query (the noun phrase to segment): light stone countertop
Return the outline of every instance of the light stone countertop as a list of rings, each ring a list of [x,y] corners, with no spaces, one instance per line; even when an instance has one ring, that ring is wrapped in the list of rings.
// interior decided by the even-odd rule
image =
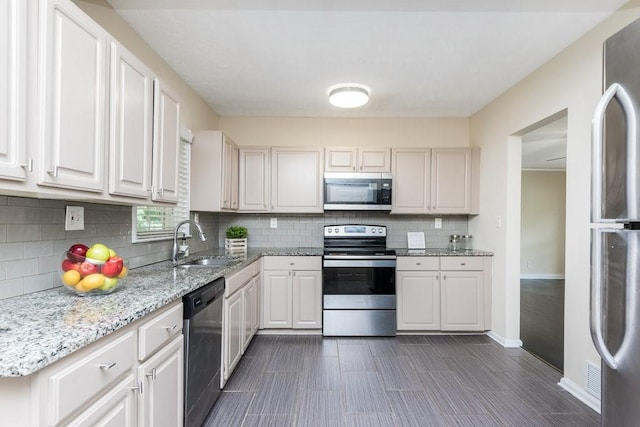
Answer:
[[[399,256],[493,256],[494,254],[490,252],[479,250],[458,250],[454,251],[447,248],[429,248],[427,249],[396,249],[396,255]]]
[[[222,267],[175,268],[168,261],[130,270],[128,275],[114,292],[106,295],[80,297],[62,287],[16,297],[0,300],[0,377],[27,376],[87,345],[168,304],[220,277],[243,267],[263,256],[322,256],[323,248],[255,248],[248,251],[246,257],[238,257],[229,265]],[[207,256],[224,256],[224,250],[193,254],[189,259],[201,258]]]

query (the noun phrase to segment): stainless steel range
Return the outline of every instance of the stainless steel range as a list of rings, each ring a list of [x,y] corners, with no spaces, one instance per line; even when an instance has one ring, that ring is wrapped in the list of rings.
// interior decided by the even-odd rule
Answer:
[[[324,227],[323,288],[323,336],[396,336],[396,292],[395,279],[396,257],[395,251],[386,248],[386,227],[374,225],[335,225]]]

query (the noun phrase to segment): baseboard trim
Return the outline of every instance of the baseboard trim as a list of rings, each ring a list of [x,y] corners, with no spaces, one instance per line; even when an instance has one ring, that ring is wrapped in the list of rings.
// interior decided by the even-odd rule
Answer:
[[[563,274],[521,274],[519,279],[565,279],[565,275]]]
[[[258,335],[322,335],[322,329],[260,329],[255,333]]]
[[[522,346],[522,341],[518,339],[507,339],[497,334],[493,331],[489,331],[485,334],[501,345],[506,348],[517,348]]]
[[[558,385],[595,411],[599,414],[601,413],[601,404],[600,400],[596,398],[584,389],[574,382],[566,377],[563,377],[558,384]]]

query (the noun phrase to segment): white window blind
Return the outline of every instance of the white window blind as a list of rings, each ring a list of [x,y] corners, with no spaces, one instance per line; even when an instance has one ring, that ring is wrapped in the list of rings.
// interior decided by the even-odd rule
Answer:
[[[189,219],[190,157],[191,144],[187,141],[181,138],[178,169],[178,201],[177,205],[173,207],[153,206],[139,206],[132,208],[132,242],[144,242],[158,240],[165,240],[173,237],[175,226],[182,220]],[[181,233],[190,234],[190,229],[188,224],[181,228]]]

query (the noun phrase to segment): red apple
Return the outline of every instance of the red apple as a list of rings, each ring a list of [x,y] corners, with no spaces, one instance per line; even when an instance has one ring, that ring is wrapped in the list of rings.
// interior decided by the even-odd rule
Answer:
[[[98,266],[89,262],[84,262],[80,263],[79,271],[82,277],[85,277],[91,274],[98,273]]]
[[[123,268],[124,263],[122,258],[118,256],[111,256],[102,266],[102,274],[108,277],[115,277],[119,275]]]
[[[67,253],[68,258],[72,261],[77,262],[81,262],[85,260],[86,253],[89,248],[85,245],[81,244],[73,244],[69,249]]]
[[[65,272],[70,270],[74,270],[79,271],[80,267],[80,263],[74,262],[68,259],[64,259],[62,263],[62,268]]]

